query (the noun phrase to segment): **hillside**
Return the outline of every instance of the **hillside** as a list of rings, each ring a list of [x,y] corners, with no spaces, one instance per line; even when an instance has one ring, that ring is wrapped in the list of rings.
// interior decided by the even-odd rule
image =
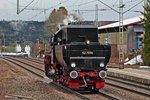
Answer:
[[[5,34],[6,42],[7,43],[13,43],[17,41],[21,42],[22,41],[31,41],[35,43],[36,43],[38,38],[41,37],[45,36],[44,35],[44,22],[32,21],[0,21],[0,38],[2,45],[3,43],[3,36],[4,38],[3,34]]]

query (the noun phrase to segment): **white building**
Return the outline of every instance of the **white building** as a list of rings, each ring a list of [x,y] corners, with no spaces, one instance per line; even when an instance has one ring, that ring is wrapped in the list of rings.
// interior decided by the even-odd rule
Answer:
[[[16,47],[16,52],[21,52],[21,48],[20,44],[17,44]]]
[[[29,45],[26,45],[25,47],[25,51],[28,55],[28,57],[31,57],[30,53],[31,49]]]

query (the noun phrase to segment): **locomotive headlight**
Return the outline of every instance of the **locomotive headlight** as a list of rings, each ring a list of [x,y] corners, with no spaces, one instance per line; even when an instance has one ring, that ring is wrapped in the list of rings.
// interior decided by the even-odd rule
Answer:
[[[86,44],[89,45],[90,43],[89,39],[88,41],[87,39]]]
[[[74,62],[72,62],[71,65],[71,67],[76,67],[76,63]]]
[[[64,48],[67,49],[67,46],[65,44]]]
[[[102,61],[100,64],[100,67],[104,67],[104,63]]]
[[[70,76],[73,80],[74,79],[78,77],[78,73],[75,71],[71,71]]]
[[[99,74],[100,79],[101,78],[105,78],[107,75],[106,71],[100,71]]]

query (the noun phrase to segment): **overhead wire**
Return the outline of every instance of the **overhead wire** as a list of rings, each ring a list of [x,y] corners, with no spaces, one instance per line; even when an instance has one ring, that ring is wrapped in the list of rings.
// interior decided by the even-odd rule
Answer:
[[[86,5],[90,3],[97,2],[97,0],[93,0],[86,2],[74,5],[74,4],[66,7],[68,8],[72,7],[77,6],[78,8],[79,9],[80,6],[82,6]],[[76,12],[77,12],[80,17],[81,15],[81,14],[80,10],[76,10],[72,10]],[[86,11],[82,11],[82,15],[84,13],[88,13]],[[92,4],[91,6],[93,6]],[[95,5],[94,4],[94,6],[95,6]]]
[[[92,2],[96,0],[93,0],[85,3],[84,3],[77,5],[80,6],[85,5],[90,3],[94,3]]]
[[[32,10],[34,10],[34,7],[37,5],[40,0],[37,0],[33,5],[31,8],[27,8],[25,9],[29,11],[26,13],[28,13]],[[32,7],[33,9],[31,9]]]
[[[42,11],[38,13],[30,18],[31,19],[32,19],[38,16],[45,11]]]
[[[80,0],[73,0],[75,1],[70,4],[73,4],[65,7],[69,8],[71,7],[78,6],[74,4],[76,3]]]
[[[33,6],[34,7],[37,5],[40,0],[37,0]]]
[[[64,2],[60,2],[57,4],[49,8],[48,8],[44,10],[49,10],[56,7],[69,1],[70,0],[65,0]]]
[[[37,13],[33,16],[26,18],[28,17],[20,17],[22,16],[18,15],[19,18],[29,20],[30,18],[30,20],[35,18],[40,15],[41,15],[41,13],[45,12],[43,11],[39,11],[41,12]]]
[[[140,0],[131,0],[124,3],[125,4],[132,3]]]
[[[118,0],[116,0],[112,5],[112,7],[115,7],[116,3],[117,5]]]
[[[45,8],[35,8],[35,6],[39,3],[40,0],[38,0],[33,5],[31,8],[28,8],[30,4],[31,5],[31,3],[33,3],[33,1],[35,1],[35,0],[32,0],[24,9],[29,11],[26,14],[29,13],[31,10],[34,10],[34,11],[40,11],[39,13],[36,13],[35,15],[27,19],[30,19],[30,20],[37,17],[37,16],[40,16],[42,12],[43,13],[44,12],[44,14],[43,14],[45,16],[46,19],[46,12],[45,12]],[[41,3],[43,0],[41,0],[40,4],[43,4]],[[44,4],[45,4],[45,3]],[[41,11],[42,10],[42,11]]]
[[[93,0],[89,1],[84,3],[78,4],[77,3],[79,0],[74,1],[76,2],[76,5],[74,3],[71,5],[65,7],[68,8],[72,7],[77,6],[77,7],[91,3],[93,3],[95,1],[97,2],[97,0]]]
[[[21,10],[18,12],[20,13],[24,10],[34,2],[34,0],[33,0]]]
[[[45,13],[48,10],[52,9],[51,9],[56,7],[62,4],[68,2],[69,0],[65,0],[65,1],[60,0],[60,2],[57,4],[49,8],[41,9],[41,10],[44,10]],[[24,7],[24,9],[20,10],[23,11],[25,8],[26,10],[36,10],[36,8],[34,9],[34,8],[27,8],[34,0],[31,1],[27,6]],[[90,2],[82,3],[82,4],[79,4],[79,6],[85,5],[91,3],[96,0],[89,1]],[[34,5],[33,7],[35,7],[36,4],[39,2],[39,0]],[[33,18],[36,17],[38,14],[35,15],[34,17],[31,18]],[[37,9],[37,10],[40,10],[40,9]],[[42,11],[40,13],[43,12],[43,11]]]
[[[24,5],[24,9],[25,8],[26,12],[23,12],[25,16],[27,14],[31,15],[28,13],[30,13],[32,9],[30,7],[29,9],[27,5],[26,8],[25,7]],[[31,7],[34,8],[35,6],[39,1],[40,0],[37,0],[33,6]],[[36,0],[32,0],[28,5],[32,3],[34,3],[32,2]],[[27,18],[25,19],[29,19],[31,18]],[[27,10],[28,10],[29,11],[27,11]]]
[[[123,14],[129,11],[137,6],[143,2],[145,2],[143,0],[141,1],[130,8],[124,12],[123,13]]]
[[[39,13],[42,13],[48,11],[46,10],[51,10],[52,8],[56,8],[56,7],[65,3],[69,1],[70,0],[59,0],[59,3],[56,4],[51,6],[52,7],[46,8],[41,9],[43,8],[40,9],[43,11],[41,11],[37,14],[32,17],[33,18],[37,16],[38,16]],[[102,0],[92,0],[90,1],[76,5],[74,4],[66,7],[68,8],[74,6],[82,6],[92,3],[96,1],[100,1],[99,2]],[[38,0],[34,3],[33,8],[35,8],[30,10],[32,10],[37,9],[34,7],[38,4],[40,0]],[[25,5],[25,9],[27,9],[33,1],[34,1],[36,0],[32,0],[26,7]],[[135,2],[139,0],[132,0],[125,3],[128,4],[128,2]],[[119,1],[117,0],[113,0],[116,1],[112,4],[115,6],[115,4]],[[136,6],[132,7],[126,11],[130,11],[130,9],[132,9]],[[77,0],[74,2],[78,1],[80,0]],[[39,9],[38,9],[36,10],[41,10]],[[8,1],[9,0],[7,0],[7,1]],[[139,4],[138,3],[138,5],[139,5]],[[116,9],[116,11],[117,11],[117,10]],[[45,15],[46,17],[46,14]]]
[[[131,3],[139,1],[140,0],[126,0],[126,2],[124,2],[125,5],[130,3],[131,5]],[[115,2],[114,0],[114,4],[113,2],[112,7],[117,7],[118,9],[119,4],[116,3],[120,0],[116,0]]]
[[[96,1],[98,1],[109,8],[118,13],[120,12],[115,9],[109,6],[108,4],[103,2],[104,1],[98,0]]]
[[[42,9],[44,10],[40,9],[43,11],[41,11],[35,15],[30,18],[31,19],[35,18],[41,15],[42,15],[41,12],[42,14],[43,12],[43,16],[42,17],[44,16],[46,20],[46,8],[44,8]],[[41,0],[40,4],[44,6],[45,7],[45,3],[46,2],[42,3],[43,0]],[[39,1],[40,0],[36,1],[39,2]]]

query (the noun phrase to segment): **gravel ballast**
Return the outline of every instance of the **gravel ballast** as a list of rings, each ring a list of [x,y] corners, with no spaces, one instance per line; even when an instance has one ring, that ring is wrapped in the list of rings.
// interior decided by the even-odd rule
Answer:
[[[60,89],[55,87],[55,86],[48,84],[41,80],[37,78],[35,78],[35,76],[26,71],[25,71],[17,66],[14,65],[2,59],[0,59],[0,100],[12,100],[16,99],[14,98],[15,96],[20,97],[19,100],[30,100],[30,99],[27,98],[31,98],[31,100],[79,100],[81,99],[71,94],[67,93]]]

